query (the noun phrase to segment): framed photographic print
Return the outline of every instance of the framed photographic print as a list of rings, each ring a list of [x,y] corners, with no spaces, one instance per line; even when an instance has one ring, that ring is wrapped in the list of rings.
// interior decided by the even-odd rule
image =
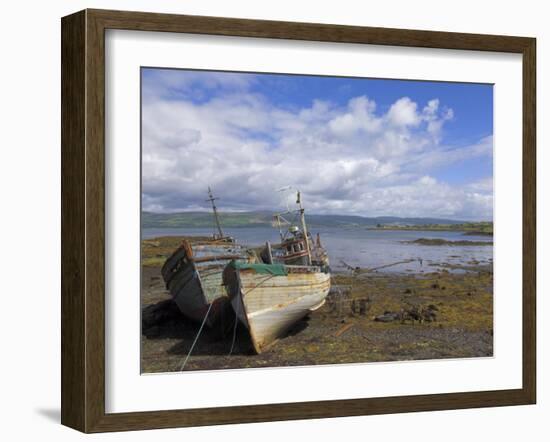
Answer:
[[[87,10],[62,18],[62,423],[85,432],[96,432],[529,404],[536,399],[535,302],[535,40],[530,38],[113,11]]]

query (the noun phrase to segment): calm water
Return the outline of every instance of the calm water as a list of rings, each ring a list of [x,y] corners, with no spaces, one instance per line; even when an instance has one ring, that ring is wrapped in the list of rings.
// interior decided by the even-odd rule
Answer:
[[[332,268],[336,271],[346,270],[342,261],[351,266],[374,268],[411,259],[416,261],[387,267],[378,271],[384,272],[411,272],[420,273],[434,271],[443,263],[454,264],[470,264],[474,261],[484,264],[490,263],[493,256],[493,246],[428,246],[402,243],[420,238],[428,238],[449,240],[492,241],[492,236],[467,236],[460,232],[406,231],[386,231],[359,229],[323,228],[318,229],[312,228],[311,232],[313,236],[320,234],[322,243],[328,251]],[[241,244],[255,246],[263,244],[267,241],[274,243],[279,241],[278,231],[272,228],[256,227],[252,228],[226,228],[223,232],[233,237]],[[214,231],[210,228],[143,228],[143,239],[169,235],[210,236]]]

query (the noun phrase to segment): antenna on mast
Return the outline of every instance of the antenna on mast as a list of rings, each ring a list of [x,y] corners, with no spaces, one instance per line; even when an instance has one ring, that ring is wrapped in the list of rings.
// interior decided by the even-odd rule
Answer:
[[[219,236],[219,238],[223,238],[224,236],[219,219],[217,208],[214,201],[218,199],[220,199],[213,196],[210,186],[208,188],[208,193],[209,197],[206,201],[211,203],[213,211],[215,221]]]

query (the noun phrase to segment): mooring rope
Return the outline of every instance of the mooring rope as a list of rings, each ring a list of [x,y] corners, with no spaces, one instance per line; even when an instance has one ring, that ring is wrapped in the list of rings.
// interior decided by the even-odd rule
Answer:
[[[184,361],[181,366],[179,371],[183,371],[188,360],[197,342],[200,335],[205,324],[210,311],[212,307],[213,303],[210,303],[209,307],[200,327],[198,332],[190,349]]]
[[[228,355],[229,356],[232,354],[236,340],[236,335],[238,320],[238,315],[236,311],[235,312],[235,320],[234,324],[232,342],[231,347],[229,352]]]
[[[385,268],[401,264],[409,263],[415,261],[422,261],[418,258],[412,258],[405,260],[396,262],[372,268],[366,268],[354,267],[348,264],[344,261],[340,259],[340,263],[354,274],[359,275]]]

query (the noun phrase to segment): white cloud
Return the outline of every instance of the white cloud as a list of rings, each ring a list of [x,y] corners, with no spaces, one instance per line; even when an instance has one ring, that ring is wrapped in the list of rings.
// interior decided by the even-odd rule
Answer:
[[[253,91],[251,79],[237,76],[228,81],[217,73],[200,86],[216,92],[199,100],[184,98],[199,80],[193,78],[178,82],[171,76],[167,81],[155,78],[158,89],[149,87],[143,102],[143,209],[155,211],[194,210],[206,207],[205,193],[209,184],[223,199],[220,205],[226,210],[272,209],[282,206],[282,195],[274,190],[289,185],[300,188],[309,211],[315,213],[352,213],[370,216],[385,215],[409,216],[492,217],[492,190],[480,185],[452,186],[434,178],[431,173],[439,167],[474,158],[492,156],[492,138],[488,137],[470,146],[451,149],[440,144],[443,126],[453,118],[453,110],[441,107],[436,97],[421,107],[407,97],[400,98],[385,112],[378,112],[375,101],[365,96],[354,97],[344,107],[317,99],[308,107],[292,109],[275,105]],[[165,95],[169,88],[178,90],[178,99],[167,99]]]
[[[423,114],[427,116],[435,116],[439,106],[439,99],[433,99],[428,102],[428,104],[424,107],[423,112]]]
[[[358,132],[373,133],[380,131],[382,123],[374,114],[376,107],[376,103],[364,96],[359,96],[350,100],[348,104],[348,111],[335,117],[329,121],[329,127],[334,135],[344,137],[349,137],[358,133]]]
[[[454,187],[448,184],[441,182],[430,176],[424,176],[416,180],[402,185],[390,186],[377,190],[377,195],[368,195],[377,214],[393,213],[406,214],[406,216],[454,217],[458,215],[464,218],[492,219],[492,192],[477,192],[468,186],[460,187]]]
[[[438,116],[439,103],[439,99],[431,99],[428,103],[424,108],[422,112],[422,120],[427,122],[427,130],[429,134],[433,137],[434,141],[439,142],[440,140],[442,127],[445,122],[450,120],[454,117],[454,113],[452,109],[446,107]]]
[[[387,115],[388,119],[392,125],[399,127],[416,126],[421,122],[421,118],[417,112],[417,104],[407,97],[404,97],[399,99],[391,106]]]
[[[409,158],[402,164],[402,168],[408,171],[415,172],[420,172],[426,170],[433,170],[452,165],[456,165],[475,158],[488,158],[492,159],[493,149],[493,136],[487,136],[470,145],[458,148],[454,148],[438,145],[436,149],[428,149],[424,152],[421,152]]]

